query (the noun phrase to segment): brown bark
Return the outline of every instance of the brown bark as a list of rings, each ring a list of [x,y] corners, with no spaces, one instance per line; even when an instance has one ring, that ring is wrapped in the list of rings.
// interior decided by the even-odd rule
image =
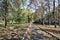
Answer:
[[[5,17],[4,15],[5,21],[5,29],[7,25],[7,20],[6,16],[7,18],[8,9],[8,5],[7,0],[3,0],[3,5],[4,3],[3,7],[5,14],[4,12]]]
[[[54,19],[56,19],[54,15],[55,13],[55,0],[53,0],[53,13],[54,23],[55,25],[54,25],[56,29],[56,21],[55,23],[56,20]]]

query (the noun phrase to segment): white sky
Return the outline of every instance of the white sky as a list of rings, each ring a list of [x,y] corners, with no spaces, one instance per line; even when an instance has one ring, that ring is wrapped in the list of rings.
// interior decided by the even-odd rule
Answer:
[[[55,4],[56,8],[58,5],[58,0],[55,0],[56,3]],[[26,8],[27,8],[28,3],[29,5],[29,0],[27,0],[27,5],[23,7]],[[54,4],[51,4],[51,8],[52,10],[52,5]],[[52,1],[54,0],[49,0]],[[0,3],[1,5],[1,0]],[[34,9],[33,5],[32,6]]]

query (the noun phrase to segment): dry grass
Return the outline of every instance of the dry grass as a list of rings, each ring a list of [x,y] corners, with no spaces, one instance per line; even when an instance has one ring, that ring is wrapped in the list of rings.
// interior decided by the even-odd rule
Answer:
[[[44,29],[48,29],[53,30],[60,31],[60,26],[57,26],[57,28],[54,28],[54,25],[37,25],[41,27],[40,28]]]
[[[43,29],[52,33],[60,38],[60,26],[59,26],[56,28],[54,28],[54,25],[38,25],[39,27]]]
[[[10,28],[11,27],[5,28],[1,27],[0,30],[0,38],[4,38],[5,37],[9,39],[13,36],[11,36],[13,32],[13,34],[14,34],[16,38],[21,37],[26,29],[27,28],[17,28],[17,29],[12,27]]]

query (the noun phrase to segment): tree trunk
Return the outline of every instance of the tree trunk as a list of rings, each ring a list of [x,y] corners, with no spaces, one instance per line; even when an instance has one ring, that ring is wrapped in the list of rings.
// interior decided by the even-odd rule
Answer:
[[[5,29],[7,25],[7,21],[5,16]]]
[[[55,18],[56,20],[54,13],[55,15],[55,0],[53,0],[53,15],[54,21],[53,19],[54,23],[55,29],[56,27],[56,23],[55,20],[56,22]]]
[[[48,1],[48,8],[50,14],[50,4],[49,0]],[[50,15],[47,17],[49,17],[48,22],[49,26],[50,24]]]
[[[58,17],[59,27],[60,25],[60,16],[59,18],[60,14],[59,11],[60,9],[58,8]],[[58,7],[60,5],[60,0],[58,0]]]
[[[5,29],[7,25],[7,17],[6,19],[8,10],[8,5],[7,0],[3,0],[3,5],[4,3],[3,8],[4,10],[5,8],[4,13],[5,11],[4,15],[5,13],[4,19],[5,17]]]

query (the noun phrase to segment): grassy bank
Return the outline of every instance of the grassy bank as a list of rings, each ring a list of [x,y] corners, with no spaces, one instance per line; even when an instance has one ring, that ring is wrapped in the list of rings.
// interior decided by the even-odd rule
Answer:
[[[7,27],[27,27],[29,25],[26,23],[22,23],[24,24],[7,24]],[[0,24],[0,27],[4,27],[4,24]]]

